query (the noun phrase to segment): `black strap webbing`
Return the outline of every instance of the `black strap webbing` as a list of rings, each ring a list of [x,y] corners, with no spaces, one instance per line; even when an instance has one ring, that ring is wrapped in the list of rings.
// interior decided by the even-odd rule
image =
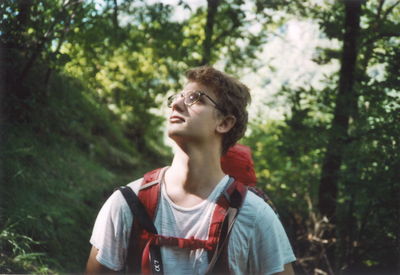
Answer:
[[[132,225],[127,254],[127,264],[126,262],[127,269],[127,273],[139,273],[141,269],[141,261],[142,255],[136,255],[138,250],[134,248],[138,245],[138,233],[140,227],[144,229],[153,234],[158,234],[157,230],[152,220],[148,215],[146,209],[132,189],[126,186],[124,186],[119,188],[132,212],[132,216],[137,219],[137,223],[133,222],[134,224]],[[150,263],[152,268],[153,274],[163,274],[163,270],[160,246],[150,246]]]
[[[154,234],[158,234],[156,229],[152,220],[148,215],[146,209],[137,196],[131,188],[126,186],[123,186],[118,189],[122,192],[122,193],[129,206],[134,217],[137,218],[139,223],[141,227],[149,232]]]

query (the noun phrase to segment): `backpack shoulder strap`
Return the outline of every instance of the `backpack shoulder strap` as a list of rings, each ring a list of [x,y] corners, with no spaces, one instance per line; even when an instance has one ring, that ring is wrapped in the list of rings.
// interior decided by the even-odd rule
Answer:
[[[247,193],[247,186],[240,182],[231,178],[228,186],[218,199],[213,215],[209,232],[209,239],[213,239],[218,243],[214,251],[210,251],[208,255],[209,259],[209,265],[205,274],[221,273],[222,274],[229,272],[228,257],[227,245],[231,231],[240,209]]]
[[[278,214],[275,207],[270,199],[264,191],[254,186],[249,186],[237,181],[232,182],[224,193],[225,198],[229,201],[229,206],[227,209],[226,217],[224,219],[219,237],[218,245],[217,246],[209,261],[209,265],[206,274],[225,274],[229,273],[228,248],[228,242],[230,234],[237,216],[245,198],[247,190],[248,190],[260,197],[268,204],[269,204],[278,216]],[[219,209],[222,205],[226,205],[226,202],[223,202],[221,198],[217,206]]]
[[[155,215],[157,209],[160,193],[160,180],[166,168],[159,168],[145,174],[139,190],[138,195],[128,186],[121,187],[119,188],[128,204],[132,213],[135,218],[132,225],[128,245],[126,261],[126,271],[130,273],[140,273],[141,271],[142,252],[145,246],[145,242],[140,238],[141,234],[145,231],[155,234],[158,233],[153,221],[154,221]],[[161,267],[161,255],[159,250],[153,253],[160,261]]]
[[[245,185],[240,182],[230,178],[229,181],[228,186],[220,196],[217,201],[214,212],[212,218],[209,233],[209,239],[212,238],[217,241],[221,238],[219,234],[221,230],[223,221],[227,215],[229,208],[233,208],[238,210],[241,206],[243,202],[246,195],[247,189]]]
[[[145,229],[151,233],[157,234],[157,231],[154,226],[153,221],[154,216],[157,206],[159,198],[159,193],[160,189],[159,187],[160,177],[163,168],[159,168],[154,170],[147,173],[143,176],[143,180],[140,187],[138,195],[128,186],[123,186],[118,188],[124,197],[130,209],[132,214],[138,219],[140,226]]]
[[[163,175],[167,168],[168,167],[160,168],[151,171],[147,173],[143,176],[143,180],[140,188],[138,193],[138,197],[144,206],[150,218],[154,221],[156,212],[158,207],[158,204],[160,196],[160,183]]]
[[[120,191],[124,197],[130,209],[132,214],[139,223],[141,227],[152,233],[157,234],[157,231],[149,215],[148,215],[144,205],[141,202],[138,197],[135,193],[130,187],[126,186],[123,186],[119,188]]]

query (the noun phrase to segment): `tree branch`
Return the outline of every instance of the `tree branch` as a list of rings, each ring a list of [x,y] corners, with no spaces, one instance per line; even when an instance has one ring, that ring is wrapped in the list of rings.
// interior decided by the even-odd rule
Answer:
[[[387,9],[386,10],[384,14],[384,17],[382,18],[386,18],[389,13],[398,5],[400,4],[400,0],[396,2],[391,6]]]
[[[234,23],[229,30],[226,30],[221,33],[216,37],[212,43],[212,45],[214,45],[218,43],[221,39],[229,34],[233,31],[238,27],[239,27],[239,24],[235,23]]]
[[[65,19],[63,15],[66,13],[66,8],[73,2],[78,2],[82,0],[77,0],[75,1],[63,1],[61,11],[59,12],[59,16],[54,20],[46,32],[39,40],[35,47],[34,51],[29,58],[27,62],[21,72],[18,79],[18,83],[22,83],[32,67],[40,53],[43,50],[44,46],[51,36],[52,35],[54,34],[55,30],[55,26],[60,23],[63,19]]]
[[[70,3],[74,5],[72,9],[72,13],[71,14],[66,20],[65,26],[62,33],[61,33],[56,50],[55,49],[54,54],[56,54],[60,51],[61,47],[65,40],[66,35],[67,35],[70,30],[71,23],[75,17],[76,16],[79,5],[79,0],[72,0]],[[47,89],[47,87],[52,71],[52,69],[50,65],[45,75],[44,82]],[[67,6],[68,5],[64,6],[67,7]]]
[[[382,13],[385,0],[381,0],[379,3],[378,10],[376,16],[376,24],[374,24],[373,29],[372,27],[371,33],[377,33],[381,25],[382,21],[386,19],[389,14],[396,6],[400,4],[400,0],[396,2],[384,11],[383,16],[381,16]],[[387,32],[379,33],[366,41],[362,43],[362,46],[365,46],[375,42],[382,38],[387,37],[396,37],[400,36],[400,31],[398,32]]]

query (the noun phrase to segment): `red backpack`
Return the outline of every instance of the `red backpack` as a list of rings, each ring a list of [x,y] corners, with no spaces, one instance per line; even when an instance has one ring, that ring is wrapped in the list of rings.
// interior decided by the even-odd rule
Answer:
[[[240,144],[235,144],[234,146],[230,147],[226,154],[221,157],[221,167],[225,174],[227,174],[249,186],[255,186],[257,181],[257,180],[254,168],[254,163],[251,155],[251,151],[250,147]]]
[[[237,144],[229,149],[227,154],[221,160],[221,165],[224,172],[232,176],[226,189],[217,200],[216,207],[213,214],[207,240],[201,240],[192,238],[188,239],[159,235],[154,225],[155,214],[156,214],[161,191],[160,184],[163,167],[145,174],[137,196],[130,187],[124,186],[119,188],[128,204],[135,218],[132,225],[125,268],[127,273],[158,274],[163,274],[163,269],[160,250],[160,246],[173,246],[182,248],[197,249],[201,248],[207,251],[209,263],[206,274],[216,273],[229,274],[227,242],[235,220],[248,190],[261,197],[275,209],[264,192],[255,187],[256,180],[250,148],[246,146]]]
[[[230,147],[226,154],[221,157],[221,167],[225,174],[227,174],[248,186],[248,189],[260,197],[263,198],[266,203],[268,203],[275,213],[277,213],[276,209],[274,205],[270,199],[262,189],[256,187],[257,180],[253,161],[250,147],[240,144],[235,144],[234,146]]]

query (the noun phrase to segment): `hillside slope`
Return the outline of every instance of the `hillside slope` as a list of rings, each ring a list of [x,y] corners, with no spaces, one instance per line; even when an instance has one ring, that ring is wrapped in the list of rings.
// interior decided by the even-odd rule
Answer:
[[[123,125],[105,107],[98,103],[82,83],[75,79],[58,74],[54,76],[48,86],[42,86],[38,77],[41,74],[33,72],[24,86],[8,83],[3,99],[1,137],[2,175],[0,237],[0,273],[39,273],[82,272],[90,249],[88,241],[95,217],[104,200],[110,195],[114,188],[142,175],[144,171],[165,164],[165,156],[160,156],[149,150],[136,151],[134,144],[125,137]],[[20,94],[28,95],[21,99]]]

